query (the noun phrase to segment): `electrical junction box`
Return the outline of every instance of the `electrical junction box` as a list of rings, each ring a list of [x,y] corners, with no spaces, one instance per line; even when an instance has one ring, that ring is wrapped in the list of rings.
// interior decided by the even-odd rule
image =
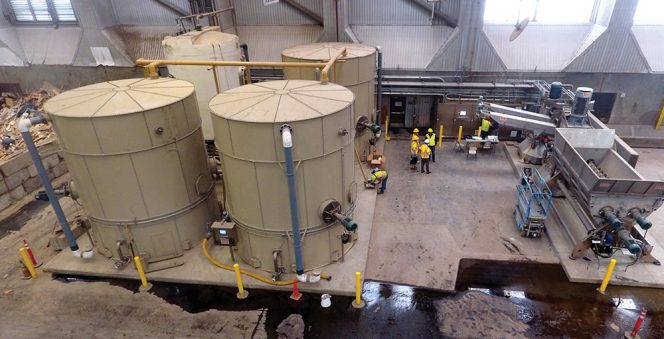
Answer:
[[[222,221],[218,221],[211,224],[211,229],[213,233],[215,241],[215,244],[223,246],[235,246],[237,243],[237,234],[236,230],[235,223]]]

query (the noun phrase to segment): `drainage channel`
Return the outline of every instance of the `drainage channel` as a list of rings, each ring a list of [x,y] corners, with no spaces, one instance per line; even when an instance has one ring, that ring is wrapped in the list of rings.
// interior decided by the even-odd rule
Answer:
[[[248,299],[236,300],[234,288],[212,286],[155,283],[150,292],[172,304],[176,304],[188,312],[197,313],[212,309],[227,311],[262,310],[269,338],[277,338],[276,330],[280,322],[292,314],[301,314],[305,323],[305,336],[309,338],[373,337],[382,338],[512,337],[563,338],[621,338],[623,332],[633,325],[642,306],[649,310],[640,337],[664,338],[664,292],[649,289],[609,287],[612,296],[600,298],[592,285],[568,283],[561,266],[531,263],[511,263],[477,260],[463,260],[460,265],[457,283],[457,293],[449,294],[407,286],[371,281],[366,281],[362,294],[367,306],[359,311],[351,307],[352,298],[333,296],[331,308],[323,309],[320,305],[320,294],[306,294],[297,302],[290,300],[288,293],[270,291],[252,290]],[[135,281],[100,279],[66,276],[57,276],[60,281],[85,280],[103,281],[137,292],[139,283]]]

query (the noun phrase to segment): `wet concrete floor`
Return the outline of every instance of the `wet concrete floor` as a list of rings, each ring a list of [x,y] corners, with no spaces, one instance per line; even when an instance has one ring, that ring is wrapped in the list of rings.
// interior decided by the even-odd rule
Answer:
[[[35,200],[26,205],[19,210],[15,213],[8,217],[0,221],[0,240],[11,232],[20,230],[31,219],[34,215],[40,211],[46,206],[48,205],[48,202]]]
[[[647,307],[648,313],[640,334],[642,338],[664,338],[664,295],[661,291],[649,289],[608,287],[612,296],[600,298],[593,285],[569,283],[561,267],[556,265],[465,260],[461,262],[456,293],[450,294],[385,283],[368,281],[364,283],[363,296],[367,306],[359,311],[351,307],[352,298],[332,296],[332,308],[324,309],[320,307],[320,295],[306,294],[298,303],[289,299],[289,293],[252,290],[248,299],[239,302],[235,297],[235,291],[227,288],[193,285],[157,284],[149,291],[170,303],[178,305],[187,312],[196,313],[212,309],[231,311],[248,310],[261,310],[265,319],[265,330],[270,338],[276,338],[276,328],[291,313],[301,314],[306,324],[305,336],[309,338],[438,338],[463,337],[507,337],[501,330],[474,333],[472,328],[458,333],[454,323],[443,326],[446,317],[471,317],[473,322],[496,321],[488,313],[472,311],[467,315],[450,314],[445,305],[467,302],[466,294],[482,292],[489,303],[501,307],[507,300],[515,310],[512,321],[525,329],[521,336],[537,338],[621,338],[624,331],[633,325],[642,307]],[[137,283],[124,280],[109,281],[137,292]],[[72,277],[57,277],[64,282]],[[492,329],[502,324],[489,324]]]

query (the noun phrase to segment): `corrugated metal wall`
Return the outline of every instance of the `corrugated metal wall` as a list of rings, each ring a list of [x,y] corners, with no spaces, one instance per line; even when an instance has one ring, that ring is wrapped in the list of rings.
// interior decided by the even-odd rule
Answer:
[[[176,25],[175,19],[181,15],[176,13],[172,10],[163,5],[151,0],[111,0],[115,13],[116,20],[119,25],[173,26]],[[164,0],[170,2],[174,5],[190,13],[189,0]],[[235,2],[245,2],[241,0]]]
[[[286,3],[281,2],[272,5],[264,6],[262,0],[235,0],[237,23],[239,25],[309,25],[318,23]],[[296,0],[297,2],[323,17],[323,0]]]
[[[477,45],[474,62],[471,69],[475,71],[492,72],[501,72],[507,70],[507,67],[501,59],[486,35],[485,32],[482,32],[478,37]]]
[[[509,70],[526,71],[560,71],[575,57],[575,53],[583,43],[591,29],[592,25],[529,25],[515,41],[509,41],[510,34],[514,31],[514,25],[485,25],[484,30],[487,37],[506,66]]]
[[[630,31],[616,31],[608,30],[601,36],[577,58],[566,67],[564,71],[569,72],[593,72],[616,73],[644,73],[649,71],[647,63],[641,54],[636,41]]]
[[[664,29],[660,26],[634,26],[632,30],[640,48],[650,67],[653,72],[664,72],[664,42]]]

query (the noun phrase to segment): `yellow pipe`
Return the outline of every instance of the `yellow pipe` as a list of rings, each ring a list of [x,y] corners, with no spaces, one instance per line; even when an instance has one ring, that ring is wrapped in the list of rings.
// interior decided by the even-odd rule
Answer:
[[[388,134],[389,132],[389,113],[386,117],[385,128],[385,139],[386,141],[390,141],[390,138]]]
[[[330,59],[322,70],[321,73],[321,82],[326,84],[329,80],[329,72],[333,64],[341,57],[345,57],[347,54],[346,48],[344,47],[334,56]]]
[[[143,288],[147,288],[148,284],[144,269],[139,256],[135,256],[134,258],[134,262],[138,271],[141,282]]]
[[[339,53],[326,62],[275,62],[253,61],[227,61],[205,60],[184,60],[180,59],[166,60],[151,60],[140,58],[136,60],[136,64],[140,66],[145,66],[144,72],[148,78],[157,78],[158,74],[157,70],[159,66],[170,65],[201,66],[225,67],[230,66],[243,66],[248,68],[253,67],[275,67],[284,68],[288,67],[303,68],[317,68],[322,69],[321,74],[321,82],[326,83],[329,81],[329,72],[333,64],[341,57],[347,55],[346,48],[342,48]]]
[[[438,140],[438,149],[442,149],[443,130],[443,124],[441,124],[440,127],[439,135]]]
[[[660,129],[662,124],[664,121],[664,105],[663,103],[657,122],[655,126],[655,129],[658,130]]]
[[[459,126],[458,132],[457,143],[460,144],[461,144],[462,135],[463,127],[464,126]]]
[[[356,290],[355,303],[356,305],[360,305],[362,303],[361,296],[362,289],[361,278],[361,272],[357,272],[355,273],[356,279]]]
[[[602,282],[600,287],[599,290],[600,293],[605,294],[606,289],[607,287],[613,271],[616,264],[616,259],[611,259],[611,260],[608,266],[607,271]]]
[[[292,280],[288,281],[272,281],[271,278],[267,278],[257,274],[241,269],[240,268],[240,273],[253,278],[260,281],[271,285],[280,286],[285,286],[294,284]],[[207,237],[202,242],[202,246],[203,252],[205,256],[210,262],[216,266],[229,271],[234,271],[234,268],[223,264],[213,258],[209,253],[207,246]]]
[[[30,273],[32,278],[36,278],[37,274],[34,266],[25,248],[21,247],[19,250],[25,265]]]

